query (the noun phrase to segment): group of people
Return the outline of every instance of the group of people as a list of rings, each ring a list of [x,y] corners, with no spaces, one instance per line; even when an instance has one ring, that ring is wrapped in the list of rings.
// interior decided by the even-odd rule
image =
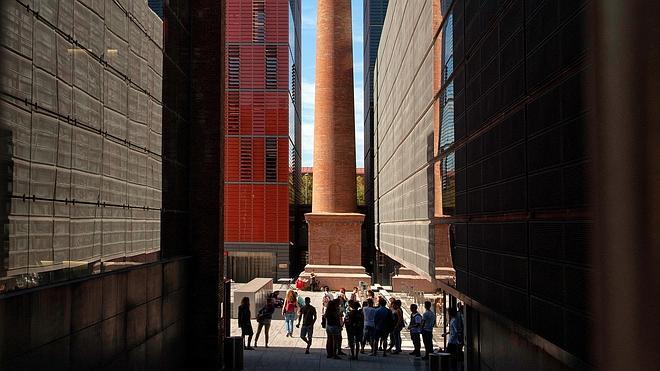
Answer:
[[[390,298],[388,302],[381,294],[377,298],[372,290],[367,291],[367,297],[362,302],[356,286],[348,295],[343,287],[335,294],[331,293],[329,287],[323,286],[321,324],[327,333],[326,350],[328,358],[340,359],[340,355],[347,355],[342,350],[343,332],[345,328],[350,350],[350,359],[357,360],[359,354],[365,354],[365,346],[369,345],[369,353],[373,356],[401,353],[401,331],[408,329],[414,348],[410,355],[427,359],[433,351],[433,331],[436,324],[436,315],[429,300],[424,303],[425,312],[420,313],[416,304],[410,304],[410,319],[405,321],[401,300]],[[302,324],[300,336],[307,346],[305,352],[309,354],[315,324],[317,320],[317,312],[308,296],[304,299],[295,291],[289,290],[282,306],[287,338],[293,336],[295,318],[298,317],[297,329]],[[461,350],[463,325],[462,316],[454,307],[448,310],[449,320],[449,331],[442,336],[449,335],[445,351],[452,354],[452,363],[455,363]],[[258,329],[254,342],[255,348],[262,328],[265,328],[265,346],[268,347],[269,331],[271,319],[276,307],[270,297],[266,304],[257,314]],[[246,349],[251,350],[253,332],[250,317],[249,301],[247,297],[242,299],[238,317],[243,336],[248,338]],[[420,353],[423,343],[425,354]]]
[[[300,328],[300,323],[302,319],[303,325],[301,332],[301,337],[307,344],[307,348],[306,352],[308,353],[311,346],[313,331],[313,326],[316,321],[317,317],[315,308],[311,304],[311,299],[308,297],[303,300],[295,291],[289,290],[282,304],[282,314],[285,320],[286,336],[289,337],[293,336],[293,325],[297,315],[299,315],[297,327]],[[254,347],[251,346],[253,333],[249,298],[244,296],[238,309],[238,325],[241,330],[244,344],[244,349],[248,350],[252,350],[257,347],[257,343],[263,328],[265,340],[264,346],[268,349],[269,333],[270,327],[273,315],[277,307],[277,295],[267,298],[266,304],[258,311],[256,318],[258,325],[257,331],[254,341]],[[247,336],[247,345],[245,345],[245,339]]]

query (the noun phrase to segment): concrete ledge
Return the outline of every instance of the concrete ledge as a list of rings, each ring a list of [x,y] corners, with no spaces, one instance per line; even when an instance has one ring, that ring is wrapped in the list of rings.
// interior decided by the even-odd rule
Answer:
[[[307,265],[304,271],[300,274],[300,278],[309,279],[311,271],[314,271],[319,286],[329,286],[331,290],[338,290],[341,288],[345,288],[348,292],[353,286],[358,286],[361,281],[371,285],[371,277],[367,275],[364,267],[358,266],[324,265]]]
[[[305,272],[309,272],[313,271],[317,276],[321,273],[352,273],[365,274],[365,268],[361,266],[334,265],[316,265],[308,264],[305,268]]]

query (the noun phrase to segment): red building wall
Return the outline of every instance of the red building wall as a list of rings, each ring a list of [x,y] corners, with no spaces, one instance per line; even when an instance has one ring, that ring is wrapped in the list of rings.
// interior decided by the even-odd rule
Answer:
[[[289,46],[289,0],[227,0],[227,20],[226,41],[228,50],[226,63],[229,71],[227,75],[225,151],[225,242],[266,243],[289,243],[289,191],[288,187],[289,163]],[[267,170],[267,142],[273,143],[272,150],[276,159]],[[275,59],[275,64],[270,63],[271,69],[267,68],[267,56]],[[264,20],[262,28],[260,19]]]

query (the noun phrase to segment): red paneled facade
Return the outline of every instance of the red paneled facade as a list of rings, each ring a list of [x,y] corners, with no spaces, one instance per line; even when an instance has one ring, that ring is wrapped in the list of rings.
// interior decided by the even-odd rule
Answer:
[[[289,192],[299,178],[300,154],[299,148],[300,104],[297,95],[299,88],[299,69],[295,61],[299,60],[299,36],[300,0],[227,0],[226,56],[227,86],[225,105],[226,124],[225,129],[225,247],[230,258],[227,269],[229,276],[240,282],[258,276],[288,277],[290,234],[290,205],[294,208],[296,197],[289,197],[299,191]],[[272,257],[272,264],[265,262],[264,257]],[[244,270],[246,264],[255,266]]]

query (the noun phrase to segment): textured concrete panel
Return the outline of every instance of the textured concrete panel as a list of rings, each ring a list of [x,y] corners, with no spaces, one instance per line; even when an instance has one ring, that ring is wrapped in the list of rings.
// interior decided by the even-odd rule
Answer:
[[[422,276],[430,278],[435,276],[435,240],[430,221],[434,214],[434,180],[433,173],[434,131],[432,110],[433,92],[433,77],[432,28],[433,14],[432,1],[390,1],[380,43],[374,81],[375,92],[374,103],[375,126],[373,142],[375,149],[374,173],[376,245],[389,256]]]

